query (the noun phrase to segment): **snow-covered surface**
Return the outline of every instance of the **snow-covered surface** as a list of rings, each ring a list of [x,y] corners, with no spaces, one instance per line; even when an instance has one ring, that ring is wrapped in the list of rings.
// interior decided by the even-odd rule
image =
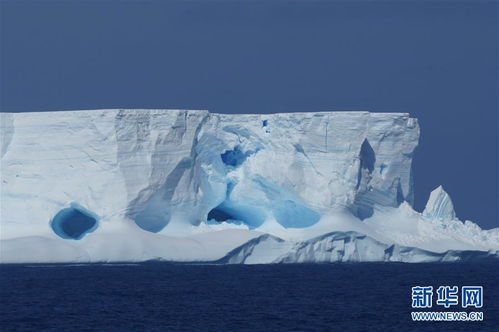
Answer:
[[[412,160],[419,137],[417,120],[404,113],[336,112],[231,115],[186,110],[94,110],[28,113],[1,113],[1,131],[0,262],[102,262],[160,260],[194,262],[250,263],[356,261],[451,261],[463,251],[476,250],[494,255],[499,248],[499,233],[497,229],[485,231],[470,221],[462,222],[456,218],[451,199],[441,186],[432,192],[423,214],[411,208],[413,197]],[[463,252],[466,257],[484,257]]]
[[[27,262],[31,263],[42,262],[78,262],[82,263],[95,262],[138,262],[152,260],[162,260],[184,262],[207,262],[217,260],[231,250],[255,237],[261,236],[260,232],[239,230],[234,229],[183,237],[172,237],[139,230],[124,230],[106,233],[88,235],[81,240],[69,240],[61,241],[57,238],[37,236],[30,236],[0,241],[2,263]]]

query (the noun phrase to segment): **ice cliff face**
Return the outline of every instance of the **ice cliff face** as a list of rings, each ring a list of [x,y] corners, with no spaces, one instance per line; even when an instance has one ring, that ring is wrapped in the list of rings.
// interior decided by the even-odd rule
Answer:
[[[24,113],[1,113],[1,232],[3,261],[20,261],[15,253],[21,240],[48,251],[46,261],[101,261],[161,259],[181,260],[214,260],[213,250],[227,249],[219,257],[244,242],[233,243],[232,247],[215,243],[203,246],[205,253],[187,244],[200,242],[190,238],[199,233],[215,234],[224,229],[247,234],[236,238],[246,241],[263,233],[278,235],[290,244],[333,231],[359,231],[385,243],[395,239],[379,231],[391,220],[385,216],[400,213],[401,204],[410,207],[413,197],[411,164],[419,135],[417,120],[400,113],[337,112],[235,115],[215,114],[204,111],[169,110],[94,110],[83,111]],[[442,190],[433,194],[423,215],[416,218],[433,223],[455,219],[452,203]],[[419,245],[423,241],[414,234],[406,236],[396,231],[400,243]],[[181,239],[186,241],[170,248],[183,248],[185,255],[174,255],[164,248],[165,243]],[[116,255],[99,253],[100,241],[115,237],[106,244],[116,250]],[[457,247],[486,250],[491,239],[486,234],[485,246],[459,242]],[[130,250],[121,248],[128,241],[137,242]],[[75,253],[68,256],[58,256],[62,251]]]
[[[253,228],[269,223],[277,223],[286,228],[306,227],[318,222],[322,215],[330,210],[348,209],[361,218],[370,217],[375,205],[397,206],[404,200],[412,201],[411,164],[419,133],[417,122],[406,114],[385,114],[361,112],[337,112],[261,115],[231,115],[211,114],[205,111],[143,110],[96,111],[2,114],[2,198],[7,201],[1,212],[6,223],[44,225],[72,201],[95,214],[103,224],[113,219],[130,220],[143,229],[153,232],[181,231],[182,226],[197,225],[207,220],[208,214],[237,220]]]

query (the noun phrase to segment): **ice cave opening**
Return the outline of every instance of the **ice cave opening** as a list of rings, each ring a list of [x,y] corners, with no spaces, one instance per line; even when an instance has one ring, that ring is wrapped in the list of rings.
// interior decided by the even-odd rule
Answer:
[[[367,139],[365,139],[362,144],[360,154],[360,168],[362,169],[366,169],[371,173],[373,172],[376,161],[376,158],[375,153],[372,147]]]
[[[228,213],[222,209],[217,207],[217,208],[212,209],[208,214],[207,219],[208,221],[213,220],[217,222],[224,222],[228,220],[236,220],[236,217],[233,216]]]
[[[350,209],[355,216],[362,220],[366,219],[372,216],[374,212],[373,204],[376,198],[384,195],[377,191],[373,191],[370,183],[376,163],[376,156],[374,151],[368,140],[366,138],[362,143],[359,155],[360,163],[358,173],[358,177],[356,189],[357,189],[355,200]]]
[[[266,218],[264,210],[256,206],[242,204],[233,202],[229,199],[227,199],[208,213],[207,220],[213,222],[226,222],[236,224],[245,224],[251,229],[256,228],[262,225]]]
[[[51,222],[51,227],[56,234],[62,238],[78,240],[84,237],[86,234],[91,232],[97,228],[97,219],[89,213],[78,207],[73,206],[61,210],[55,215]]]
[[[246,159],[249,156],[254,153],[253,151],[249,151],[243,152],[240,146],[238,145],[231,150],[227,150],[223,153],[221,154],[221,158],[224,164],[228,165],[229,166],[237,167],[241,165]]]

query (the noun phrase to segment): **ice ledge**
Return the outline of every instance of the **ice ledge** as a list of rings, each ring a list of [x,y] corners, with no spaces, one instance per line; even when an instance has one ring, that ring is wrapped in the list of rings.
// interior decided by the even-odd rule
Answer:
[[[343,232],[339,231],[327,233],[305,241],[284,240],[273,235],[250,231],[236,230],[224,230],[182,238],[176,238],[153,234],[135,234],[141,241],[140,245],[135,241],[130,241],[130,234],[112,234],[91,239],[86,246],[76,241],[63,241],[39,236],[0,241],[1,250],[0,263],[110,263],[160,261],[186,263],[233,264],[287,264],[310,263],[365,262],[393,262],[416,263],[482,261],[499,261],[499,251],[450,250],[440,253],[413,247],[384,243],[364,234],[353,231]],[[115,242],[110,248],[109,241]]]
[[[2,111],[0,114],[15,114],[16,116],[46,114],[46,115],[61,114],[65,113],[70,114],[75,114],[79,113],[83,114],[87,113],[122,112],[130,113],[141,112],[158,113],[181,112],[196,113],[229,116],[247,116],[270,115],[296,115],[305,116],[316,115],[339,114],[352,115],[369,114],[374,117],[409,117],[411,114],[404,112],[373,112],[364,110],[350,111],[352,110],[344,111],[340,110],[330,111],[292,112],[250,113],[218,113],[203,109],[146,109],[140,108],[136,109],[118,108],[112,108],[110,109],[99,109],[77,110],[55,110],[39,111],[17,112]]]
[[[413,247],[402,246],[395,244],[386,244],[360,233],[351,231],[349,232],[331,232],[306,241],[291,243],[274,236],[266,234],[251,240],[228,253],[224,258],[220,259],[217,263],[230,264],[240,264],[315,263],[356,262],[393,262],[416,263],[477,261],[490,260],[499,261],[499,251],[491,251],[487,252],[470,250],[449,250],[442,253],[438,253]]]

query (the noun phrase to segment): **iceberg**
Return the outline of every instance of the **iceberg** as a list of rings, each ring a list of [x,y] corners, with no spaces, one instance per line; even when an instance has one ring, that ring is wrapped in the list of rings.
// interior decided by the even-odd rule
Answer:
[[[270,263],[393,261],[404,262],[455,261],[499,257],[499,229],[483,230],[474,222],[457,220],[451,199],[441,186],[433,191],[423,212],[416,212],[412,206],[414,193],[412,163],[419,138],[419,122],[405,113],[321,112],[267,114],[218,114],[200,110],[169,110],[116,109],[104,110],[15,113],[1,113],[0,263],[99,262],[137,262],[150,260],[257,264]]]
[[[396,244],[388,245],[380,242],[368,236],[355,232],[333,232],[308,240],[294,243],[266,234],[253,239],[230,252],[217,262],[227,264],[266,264],[289,263],[324,263],[347,262],[400,262],[411,263],[434,262],[453,262],[479,260],[488,260],[497,259],[497,253],[471,250],[450,250],[440,253],[433,252],[417,248],[401,246]]]
[[[452,201],[449,196],[445,191],[442,186],[440,186],[431,192],[429,199],[423,212],[423,216],[430,218],[434,218],[445,221],[450,220],[454,220],[456,217]]]

